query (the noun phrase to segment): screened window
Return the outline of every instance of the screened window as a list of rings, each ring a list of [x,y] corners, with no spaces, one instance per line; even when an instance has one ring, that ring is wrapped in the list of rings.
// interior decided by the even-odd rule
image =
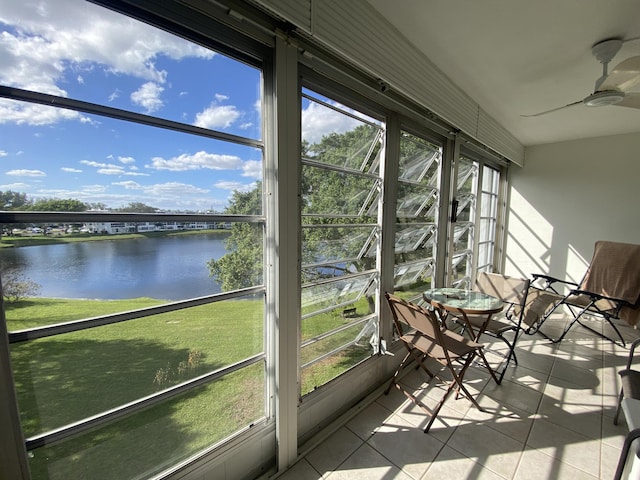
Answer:
[[[500,181],[501,171],[481,158],[474,155],[464,153],[460,156],[455,169],[455,183],[454,204],[455,210],[454,221],[451,225],[451,237],[452,247],[450,284],[464,288],[470,288],[476,272],[483,271],[490,272],[494,271],[494,258],[496,250],[499,209]]]
[[[452,224],[451,240],[453,245],[451,257],[451,278],[450,283],[454,286],[461,288],[471,288],[471,279],[473,271],[474,247],[476,232],[475,223],[476,217],[478,172],[479,166],[477,162],[461,155],[455,168],[454,220]]]
[[[431,287],[434,274],[438,217],[440,176],[442,155],[442,148],[426,140],[406,132],[402,132],[400,143],[400,151],[396,213],[396,223],[394,285],[395,291],[404,291],[406,295],[415,300],[420,300],[422,291]]]
[[[379,236],[378,212],[380,197],[380,157],[382,150],[383,127],[380,123],[360,113],[306,89],[302,96],[302,180],[301,187],[302,209],[302,291],[301,342],[300,346],[301,394],[306,394],[377,352],[377,316],[375,309],[377,282],[379,275],[376,266]]]
[[[493,267],[496,244],[496,239],[497,227],[500,172],[494,168],[484,165],[482,172],[481,207],[479,222],[479,229],[477,271],[482,271],[489,272],[493,271]]]
[[[6,41],[0,78],[0,131],[4,179],[0,189],[3,206],[1,247],[0,258],[5,311],[16,392],[33,478],[80,479],[147,478],[241,432],[268,416],[265,340],[265,296],[263,248],[265,223],[263,203],[262,76],[260,65],[249,65],[153,27],[84,1],[63,3],[51,1],[13,7],[0,23]]]

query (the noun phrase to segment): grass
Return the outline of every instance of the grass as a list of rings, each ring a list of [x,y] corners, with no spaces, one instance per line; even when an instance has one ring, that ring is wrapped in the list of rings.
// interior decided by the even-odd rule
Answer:
[[[12,345],[10,352],[25,436],[31,436],[118,406],[263,351],[263,300],[243,300],[219,303]],[[188,456],[220,440],[264,415],[264,365],[258,364],[171,400],[65,442],[33,451],[31,461],[34,478],[128,478]],[[27,301],[5,306],[9,331],[101,314],[129,310],[160,303],[151,299],[102,301],[32,298]],[[130,455],[132,462],[122,461]]]
[[[262,298],[222,302],[12,345],[11,356],[24,433],[29,437],[111,409],[263,351],[264,302]],[[59,443],[31,451],[30,465],[34,478],[57,479],[79,478],[108,479],[151,475],[212,445],[261,418],[265,412],[265,388],[264,365],[259,363],[148,409]],[[8,328],[12,331],[147,307],[165,302],[148,298],[120,300],[87,300],[31,298],[5,306]],[[372,355],[368,338],[306,368],[301,373],[301,393],[305,395]],[[352,341],[363,328],[361,324],[310,344],[301,350],[301,362],[305,363]],[[312,339],[355,320],[343,316],[341,308],[303,320],[302,339]],[[370,312],[365,298],[355,303],[357,318]]]

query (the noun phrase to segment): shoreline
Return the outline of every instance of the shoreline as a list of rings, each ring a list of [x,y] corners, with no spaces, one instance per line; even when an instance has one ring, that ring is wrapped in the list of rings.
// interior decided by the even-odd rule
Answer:
[[[195,230],[179,231],[157,232],[134,233],[112,234],[76,234],[52,235],[9,236],[5,235],[0,236],[0,249],[7,248],[20,248],[24,247],[61,244],[94,241],[129,240],[188,235],[199,235],[206,234],[227,235],[231,233],[229,229],[210,229],[206,230]]]

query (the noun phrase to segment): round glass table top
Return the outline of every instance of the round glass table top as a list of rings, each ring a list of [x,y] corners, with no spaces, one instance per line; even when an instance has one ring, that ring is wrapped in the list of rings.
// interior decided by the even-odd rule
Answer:
[[[438,288],[425,291],[423,294],[424,299],[432,305],[449,310],[461,310],[467,313],[495,313],[503,310],[503,304],[502,300],[484,293],[469,290],[452,288]]]

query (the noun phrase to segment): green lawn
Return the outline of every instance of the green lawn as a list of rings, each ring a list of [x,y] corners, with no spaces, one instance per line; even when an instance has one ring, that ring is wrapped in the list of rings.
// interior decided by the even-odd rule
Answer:
[[[29,437],[111,409],[263,351],[263,299],[254,299],[221,302],[12,345],[11,356],[25,436]],[[212,445],[264,416],[264,365],[260,363],[176,398],[58,444],[34,450],[29,456],[34,478],[58,479],[83,478],[101,479],[126,478],[152,473]],[[124,300],[83,300],[31,298],[5,305],[8,328],[12,331],[147,307],[165,302],[147,298]],[[313,365],[302,372],[301,390],[304,395],[371,355],[368,338],[362,346],[355,346]],[[342,308],[303,321],[303,338],[311,338],[354,320],[342,316]],[[304,363],[353,339],[363,326],[357,326],[306,347],[302,353]],[[359,316],[369,311],[366,299],[356,304]]]
[[[31,436],[110,409],[263,351],[263,300],[241,300],[219,303],[12,345],[11,356],[25,436]],[[224,438],[238,429],[250,424],[264,414],[264,366],[259,364],[172,400],[60,444],[35,450],[30,461],[35,478],[128,478],[190,455]],[[150,299],[98,301],[33,298],[6,306],[7,323],[10,331],[85,317],[130,310],[159,303]]]

